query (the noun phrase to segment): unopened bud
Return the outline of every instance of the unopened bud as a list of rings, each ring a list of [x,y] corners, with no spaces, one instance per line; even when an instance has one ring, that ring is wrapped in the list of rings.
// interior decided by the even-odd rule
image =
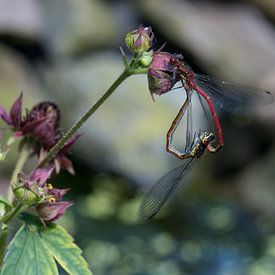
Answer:
[[[144,67],[146,68],[147,67],[151,64],[153,56],[153,51],[148,51],[150,52],[144,52],[141,57],[140,60],[140,64]]]
[[[27,205],[31,205],[37,203],[39,200],[39,196],[34,192],[27,188],[23,186],[20,186],[15,189],[14,188],[14,193],[17,200],[22,204]]]
[[[126,35],[125,42],[128,48],[133,52],[139,52],[137,53],[148,51],[152,46],[154,38],[154,35],[152,31],[151,27],[146,27],[140,26],[139,28],[131,32]]]

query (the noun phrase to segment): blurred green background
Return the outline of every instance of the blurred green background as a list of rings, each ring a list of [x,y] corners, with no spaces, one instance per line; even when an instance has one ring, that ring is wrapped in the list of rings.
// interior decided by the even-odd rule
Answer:
[[[109,274],[124,275],[172,275],[187,274],[210,275],[232,275],[236,274],[267,275],[275,274],[275,156],[275,111],[274,104],[255,110],[252,116],[241,118],[221,113],[226,145],[218,154],[206,156],[200,160],[191,173],[190,185],[185,189],[179,189],[158,216],[149,223],[139,223],[137,216],[138,206],[145,191],[163,174],[182,162],[165,152],[165,134],[180,105],[177,95],[172,93],[158,98],[156,103],[152,102],[148,89],[146,76],[135,76],[126,80],[80,131],[83,135],[75,147],[71,156],[75,164],[76,176],[63,172],[53,180],[54,185],[72,189],[66,198],[76,201],[60,221],[74,237],[96,275]],[[155,50],[167,41],[166,51],[181,53],[196,72],[214,75],[220,78],[252,85],[275,91],[275,5],[273,0],[222,1],[144,0],[137,1],[101,0],[23,0],[0,0],[0,104],[8,108],[20,92],[24,90],[24,106],[28,107],[40,100],[51,100],[59,104],[62,111],[63,128],[67,129],[110,85],[123,69],[119,48],[124,45],[124,35],[141,24],[152,26],[157,40]],[[0,189],[4,194],[17,155],[15,148],[0,167]]]

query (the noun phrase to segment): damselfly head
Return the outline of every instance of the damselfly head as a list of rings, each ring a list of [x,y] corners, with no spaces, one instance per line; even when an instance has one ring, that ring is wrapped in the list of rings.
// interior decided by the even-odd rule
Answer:
[[[207,145],[212,141],[213,141],[215,137],[213,133],[205,132],[204,133],[200,135],[200,139],[202,143],[202,144]]]

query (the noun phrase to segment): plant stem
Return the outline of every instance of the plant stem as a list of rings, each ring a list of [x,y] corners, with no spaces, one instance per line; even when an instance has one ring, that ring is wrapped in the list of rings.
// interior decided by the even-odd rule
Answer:
[[[105,101],[115,90],[125,79],[131,75],[136,74],[142,74],[146,73],[147,69],[125,69],[117,79],[105,93],[91,106],[69,130],[51,149],[44,159],[43,160],[38,166],[37,168],[41,168],[45,166],[48,162],[52,160],[63,147],[66,143],[76,132],[88,119]]]
[[[9,232],[9,229],[7,225],[3,224],[1,228],[0,245],[0,269],[2,268],[4,257],[6,249],[7,244],[7,240]]]
[[[4,216],[2,218],[0,221],[2,223],[3,223],[7,224],[10,220],[21,212],[25,210],[25,209],[29,207],[27,205],[19,204],[14,208],[13,209],[13,210],[9,212]]]
[[[13,188],[16,182],[18,174],[22,169],[25,163],[29,156],[30,152],[25,146],[21,151],[15,167],[13,172],[12,175],[10,182],[8,193],[8,199],[11,203],[12,202],[13,196]]]

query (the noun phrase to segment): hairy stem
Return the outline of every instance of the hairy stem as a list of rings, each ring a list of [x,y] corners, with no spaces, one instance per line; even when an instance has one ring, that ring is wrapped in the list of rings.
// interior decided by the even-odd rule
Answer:
[[[146,73],[147,69],[125,69],[117,79],[105,93],[91,106],[69,130],[51,149],[44,159],[42,161],[37,168],[41,168],[48,164],[57,154],[63,147],[66,143],[88,119],[105,101],[116,89],[125,79],[131,75],[136,74],[142,74]]]
[[[4,223],[6,224],[13,218],[23,211],[27,208],[29,207],[26,205],[19,204],[4,216],[2,218],[0,221],[0,222],[4,224]]]
[[[0,269],[2,268],[4,257],[7,245],[7,240],[9,233],[9,229],[7,225],[3,224],[1,228],[0,243]]]

